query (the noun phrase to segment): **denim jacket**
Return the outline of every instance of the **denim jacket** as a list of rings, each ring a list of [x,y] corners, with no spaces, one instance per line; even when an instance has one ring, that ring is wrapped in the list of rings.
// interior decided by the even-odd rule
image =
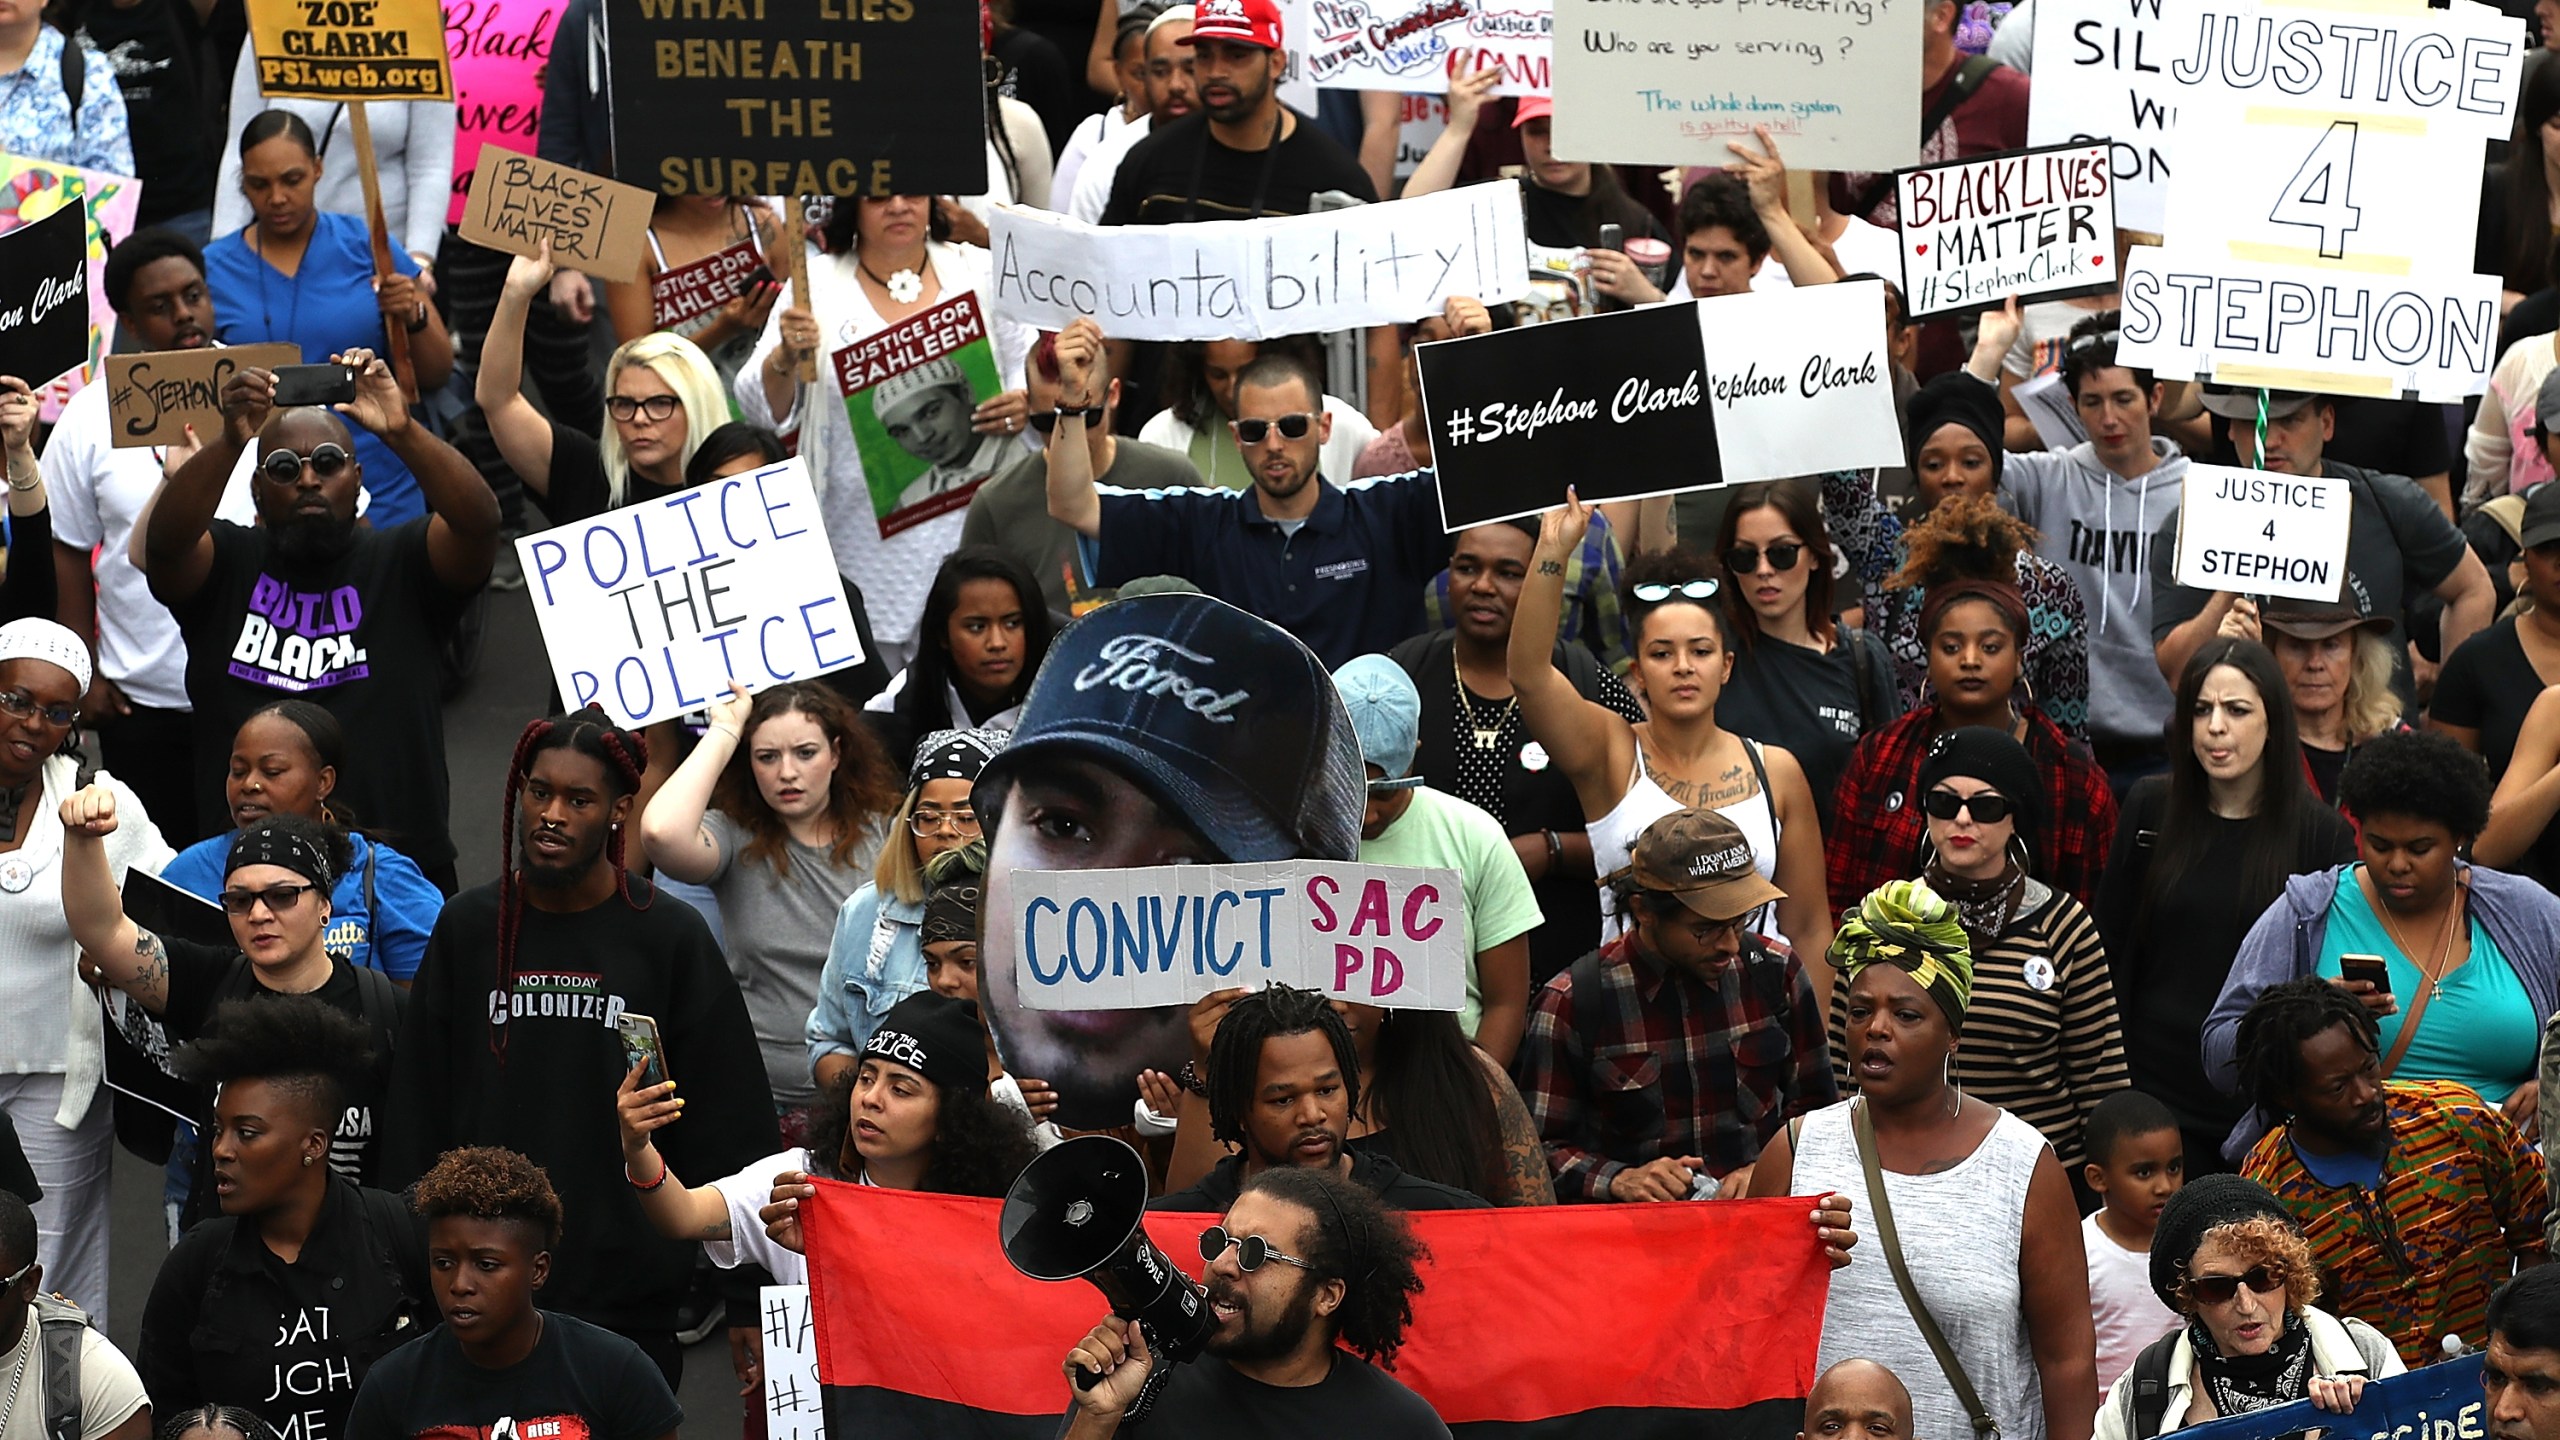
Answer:
[[[866,884],[849,897],[840,909],[805,1036],[811,1067],[826,1055],[857,1055],[888,1010],[902,999],[926,987],[920,927],[925,906],[882,895],[875,884]]]

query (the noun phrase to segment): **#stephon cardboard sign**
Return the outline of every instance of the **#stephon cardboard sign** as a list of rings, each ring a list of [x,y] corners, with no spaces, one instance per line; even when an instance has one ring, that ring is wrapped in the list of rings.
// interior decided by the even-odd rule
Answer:
[[[250,0],[249,15],[261,96],[271,99],[360,100],[452,100],[453,92],[442,11],[436,0]]]
[[[220,388],[231,375],[244,368],[270,369],[302,362],[299,345],[277,342],[228,347],[110,355],[106,359],[111,445],[118,449],[182,443],[186,425],[195,425],[199,439],[210,442],[222,423],[219,401]]]
[[[639,276],[655,197],[651,192],[487,143],[482,148],[459,232],[462,238],[509,254],[536,256],[541,239],[550,239],[553,262],[606,280],[627,281]]]

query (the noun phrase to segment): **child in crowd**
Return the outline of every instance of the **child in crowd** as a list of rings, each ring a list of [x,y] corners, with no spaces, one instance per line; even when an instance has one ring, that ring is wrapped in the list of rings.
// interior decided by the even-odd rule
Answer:
[[[2090,1296],[2094,1312],[2100,1404],[2146,1345],[2177,1328],[2180,1318],[2159,1300],[2150,1283],[2149,1254],[2157,1224],[2169,1200],[2184,1182],[2183,1140],[2173,1113],[2159,1100],[2138,1090],[2121,1090],[2093,1107],[2084,1127],[2084,1181],[2103,1203],[2083,1221]]]

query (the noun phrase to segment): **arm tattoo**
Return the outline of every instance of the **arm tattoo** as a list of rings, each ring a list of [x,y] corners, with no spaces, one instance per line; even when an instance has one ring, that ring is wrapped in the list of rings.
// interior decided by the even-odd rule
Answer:
[[[1503,1169],[1498,1181],[1508,1193],[1508,1200],[1496,1202],[1515,1205],[1556,1204],[1551,1165],[1532,1118],[1515,1085],[1482,1055],[1494,1094],[1498,1130],[1503,1150]]]
[[[1541,560],[1538,566],[1538,573],[1542,575],[1552,575],[1561,576],[1565,571],[1565,566],[1560,562],[1552,560]]]
[[[729,1216],[724,1212],[719,1219],[701,1227],[698,1238],[707,1241],[728,1241],[732,1235],[732,1226]]]
[[[134,953],[142,957],[133,974],[118,987],[137,998],[164,992],[169,967],[165,946],[160,937],[148,930],[137,928]]]

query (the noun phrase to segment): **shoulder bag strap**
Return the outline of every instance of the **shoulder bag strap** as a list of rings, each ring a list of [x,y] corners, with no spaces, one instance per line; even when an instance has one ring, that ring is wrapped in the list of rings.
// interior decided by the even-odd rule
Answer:
[[[1969,1418],[1977,1440],[1998,1440],[1999,1430],[1910,1278],[1897,1236],[1879,1164],[1872,1123],[1866,1103],[1862,1097],[1852,1103],[1851,1114],[1854,1138],[1881,1247],[1905,1306],[1939,1364]]]

